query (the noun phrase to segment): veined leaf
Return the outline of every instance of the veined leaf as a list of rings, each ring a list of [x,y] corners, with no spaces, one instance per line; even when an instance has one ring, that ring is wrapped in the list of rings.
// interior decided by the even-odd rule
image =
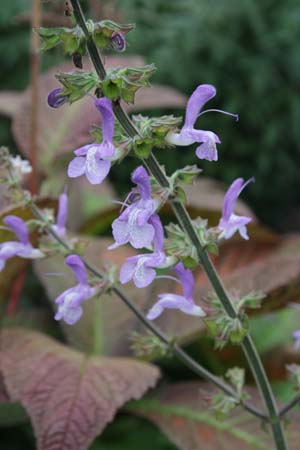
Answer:
[[[218,420],[209,408],[209,400],[215,392],[204,383],[192,382],[188,383],[180,383],[164,386],[155,393],[138,402],[132,402],[127,406],[128,410],[148,419],[159,427],[179,449],[186,450],[269,450],[274,448],[274,443],[270,430],[264,431],[258,419],[239,407],[234,410],[223,420]],[[299,444],[299,413],[292,413],[289,418],[291,422],[286,429],[291,450],[298,450]],[[253,401],[257,403],[258,394],[251,388],[250,393]]]
[[[38,450],[86,450],[95,437],[102,432],[107,423],[112,420],[117,410],[128,400],[140,398],[147,389],[154,386],[159,376],[159,372],[157,368],[151,365],[124,358],[102,358],[86,355],[69,348],[40,333],[29,331],[19,328],[13,329],[4,329],[1,334],[1,351],[0,356],[1,370],[6,388],[12,402],[19,401],[26,410],[31,419],[36,436]]]

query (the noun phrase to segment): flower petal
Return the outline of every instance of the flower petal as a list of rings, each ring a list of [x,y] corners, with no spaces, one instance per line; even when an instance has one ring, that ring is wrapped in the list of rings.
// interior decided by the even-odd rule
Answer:
[[[58,212],[56,221],[57,227],[61,229],[65,229],[67,219],[68,209],[68,197],[66,193],[64,193],[60,195],[59,199]]]
[[[132,261],[128,258],[126,262],[123,265],[120,272],[120,280],[121,284],[124,284],[130,281],[133,277],[136,265],[134,261]]]
[[[115,120],[112,107],[112,101],[105,97],[103,97],[96,100],[95,103],[96,108],[99,110],[102,117],[102,129],[103,141],[105,141],[112,142],[114,133],[114,126]]]
[[[222,217],[221,219],[218,226],[221,231],[221,234],[219,235],[219,239],[223,239],[221,238],[227,239],[231,238],[238,230],[240,234],[244,239],[248,240],[249,238],[247,234],[246,225],[250,223],[252,219],[248,217],[244,216],[240,216],[233,214],[232,214],[229,219],[230,220],[224,220]]]
[[[230,186],[225,195],[223,204],[222,215],[222,219],[226,220],[227,222],[233,213],[234,207],[237,199],[241,192],[249,183],[253,181],[254,183],[254,178],[252,177],[244,183],[244,179],[242,178],[237,178]]]
[[[196,156],[200,159],[202,159],[210,161],[217,161],[218,159],[218,154],[215,142],[208,141],[204,143],[197,147],[196,152]]]
[[[81,176],[85,173],[86,159],[85,157],[75,157],[69,164],[67,173],[70,178],[75,178]]]
[[[87,274],[85,266],[81,258],[77,255],[73,254],[74,255],[69,255],[65,260],[65,264],[69,266],[70,267],[79,283],[87,285]]]
[[[187,299],[193,299],[194,285],[195,284],[193,275],[191,270],[190,269],[186,269],[182,263],[178,263],[173,269],[177,275],[183,287],[184,297]]]
[[[198,116],[198,115],[204,104],[216,95],[216,90],[214,86],[208,84],[204,84],[197,87],[190,97],[187,104],[186,111],[185,121],[184,126],[193,128]]]
[[[164,237],[164,232],[162,224],[160,218],[157,214],[154,214],[150,217],[149,222],[153,227],[155,232],[154,239],[154,251],[157,252],[161,252],[163,251]]]
[[[113,221],[112,226],[112,230],[113,236],[115,240],[118,245],[122,245],[128,242],[129,240],[129,229],[128,222],[126,221],[119,220],[119,218],[118,218]]]
[[[130,228],[130,243],[134,248],[139,249],[150,246],[152,241],[154,237],[155,232],[153,226],[149,224],[145,224],[145,225],[141,227],[136,224],[132,224]]]
[[[151,197],[151,187],[150,178],[146,170],[143,166],[138,166],[134,171],[131,176],[132,182],[136,184],[137,185],[142,198],[145,199],[150,199]]]
[[[155,279],[156,275],[156,271],[152,268],[148,267],[144,264],[140,263],[142,264],[138,264],[134,273],[133,278],[134,283],[137,288],[143,288],[151,284],[154,279]]]
[[[7,215],[3,220],[4,224],[8,226],[17,236],[21,243],[26,244],[30,243],[29,242],[29,232],[26,223],[20,218],[16,216],[12,215]]]
[[[161,294],[160,293],[158,302],[150,309],[147,315],[147,320],[153,320],[157,318],[165,309],[177,309],[186,314],[200,317],[205,315],[205,313],[200,306],[196,305],[192,302],[188,301],[185,297],[169,293]]]
[[[93,144],[88,144],[79,148],[74,151],[75,156],[86,156],[89,149],[95,145]]]
[[[110,170],[111,165],[110,161],[109,161],[98,159],[99,158],[96,153],[92,152],[88,152],[86,159],[86,166],[85,173],[86,171],[86,176],[89,182],[94,185],[96,184],[100,184],[105,178],[108,174]]]

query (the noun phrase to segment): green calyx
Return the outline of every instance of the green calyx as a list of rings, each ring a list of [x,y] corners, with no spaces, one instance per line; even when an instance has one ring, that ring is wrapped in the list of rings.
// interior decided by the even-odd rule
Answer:
[[[107,48],[111,48],[111,39],[114,33],[119,33],[125,35],[133,29],[135,28],[135,24],[120,24],[115,22],[111,20],[104,20],[94,23],[93,36],[95,42],[98,47],[102,49]]]
[[[151,139],[154,147],[164,148],[168,146],[167,141],[166,143],[165,138],[169,131],[176,129],[181,122],[181,118],[174,117],[173,115],[167,115],[159,117],[155,117],[151,118],[138,114],[140,115],[133,115],[132,120],[135,126],[138,130],[140,135]]]
[[[87,72],[76,70],[67,73],[61,72],[55,75],[57,79],[63,86],[62,91],[62,95],[67,96],[70,104],[82,98],[89,92],[93,89],[96,89],[99,85],[99,80],[95,72]]]
[[[202,171],[202,170],[195,165],[191,165],[193,166],[187,166],[174,172],[171,177],[172,185],[175,185],[174,186],[178,184],[188,185],[192,184],[195,179]]]
[[[73,55],[75,53],[79,53],[82,57],[86,52],[86,39],[84,34],[82,30],[78,25],[73,28],[60,27],[52,28],[47,28],[41,27],[34,30],[39,34],[42,42],[41,47],[42,51],[50,50],[60,44],[63,44],[64,52],[69,55]]]
[[[248,394],[244,393],[243,390],[245,382],[245,370],[238,367],[234,367],[234,368],[227,370],[225,377],[233,387],[237,396],[229,396],[222,392],[218,392],[212,399],[212,408],[217,418],[221,420],[225,419],[226,417],[240,402],[249,398]]]
[[[110,69],[107,73],[106,79],[100,83],[104,95],[112,100],[116,100],[121,98],[127,103],[134,103],[135,93],[142,87],[150,87],[149,79],[156,70],[155,66],[153,64],[138,68],[126,68]]]

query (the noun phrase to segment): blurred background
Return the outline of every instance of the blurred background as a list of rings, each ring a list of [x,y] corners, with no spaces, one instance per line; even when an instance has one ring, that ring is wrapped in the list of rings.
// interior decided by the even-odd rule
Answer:
[[[240,114],[239,123],[222,114],[207,114],[200,119],[197,127],[215,131],[221,138],[218,163],[201,162],[205,175],[229,185],[235,177],[255,177],[256,181],[242,196],[245,201],[268,231],[258,235],[251,248],[241,247],[233,259],[231,250],[231,269],[239,264],[241,254],[250,264],[259,255],[269,255],[269,251],[276,249],[282,233],[297,232],[300,228],[300,103],[300,5],[298,0],[278,1],[274,0],[143,0],[86,0],[81,3],[88,16],[96,19],[111,18],[120,22],[136,22],[136,29],[128,35],[127,55],[139,55],[147,63],[155,63],[158,68],[152,83],[165,85],[188,97],[198,84],[211,83],[217,87],[217,97],[211,102],[211,106]],[[0,0],[0,50],[1,60],[0,83],[0,144],[8,146],[16,154],[20,149],[20,127],[11,132],[11,123],[23,91],[32,83],[33,63],[31,54],[32,2],[28,0]],[[297,316],[286,308],[253,319],[254,336],[261,352],[265,353],[269,371],[277,383],[277,391],[287,397],[292,390],[284,382],[286,374],[274,356],[278,348],[290,343],[290,336]],[[171,450],[176,448],[151,423],[121,413],[117,419],[92,446],[92,450],[148,449]],[[21,414],[19,427],[7,426],[0,408],[0,447],[14,450],[35,448],[31,428]],[[201,362],[217,373],[223,373],[225,368],[242,357],[229,349],[220,360],[211,353],[212,343],[204,338],[201,345]],[[60,0],[43,0],[41,4],[41,23],[44,27],[69,25],[64,13],[65,2]],[[38,285],[36,275],[28,268],[20,303],[27,309],[39,307],[40,298],[45,295],[45,286]],[[181,166],[197,163],[194,147],[183,147],[174,152],[164,152],[158,157],[166,166],[169,173]],[[110,172],[110,180],[118,194],[123,198],[128,189],[128,179],[136,161],[129,159]],[[176,110],[168,100],[165,106],[153,107],[148,97],[142,113],[184,115],[184,101],[178,97]],[[40,72],[45,73],[65,60],[59,47],[41,55],[38,63]],[[168,380],[188,379],[192,375],[181,370],[175,361],[160,362]],[[90,221],[80,231],[93,235],[107,232],[112,216],[109,212],[101,216],[103,225]],[[299,298],[299,284],[293,283],[293,293],[285,298],[290,270],[287,266],[284,288],[275,296],[286,299],[278,302],[283,306],[291,299]],[[199,354],[199,341],[190,342],[189,351]],[[64,339],[60,331],[51,324],[49,333]],[[267,340],[264,332],[271,322],[272,330]],[[45,94],[47,86],[45,82],[39,95]],[[50,317],[52,311],[49,306],[45,314]],[[286,352],[280,362],[287,362]],[[62,168],[67,164],[64,158]],[[23,109],[23,119],[27,112]]]
[[[300,179],[299,175],[300,147],[299,133],[300,113],[299,103],[300,91],[300,6],[297,0],[278,1],[274,0],[215,0],[212,8],[211,0],[175,0],[168,2],[161,0],[142,0],[102,1],[93,0],[82,2],[94,17],[112,17],[120,21],[136,22],[136,30],[128,35],[128,53],[143,55],[147,63],[155,62],[158,69],[153,81],[172,85],[188,96],[199,83],[211,83],[215,85],[218,93],[213,105],[240,114],[240,122],[236,124],[225,116],[214,114],[204,116],[198,126],[214,130],[221,137],[220,164],[203,163],[205,174],[229,183],[237,176],[255,177],[256,183],[245,194],[248,202],[262,221],[281,231],[299,229]],[[26,88],[30,77],[29,55],[31,2],[27,0],[2,0],[0,8],[1,89],[16,90]],[[60,25],[66,22],[62,12],[62,2],[58,0],[46,0],[41,2],[43,7],[42,22],[44,26]],[[173,152],[166,162],[171,169],[175,168],[181,160],[195,162],[194,152],[185,148],[174,157]],[[42,71],[62,60],[61,48],[42,54]],[[0,139],[3,144],[13,145],[10,132],[10,121],[1,117]],[[117,179],[122,183],[128,178],[125,172],[123,177]]]

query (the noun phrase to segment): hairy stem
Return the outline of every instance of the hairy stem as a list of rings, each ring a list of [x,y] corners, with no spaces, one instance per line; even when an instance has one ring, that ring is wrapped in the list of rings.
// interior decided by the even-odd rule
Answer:
[[[38,180],[37,166],[38,146],[38,127],[39,105],[39,83],[40,61],[40,53],[39,49],[40,45],[39,35],[32,30],[40,27],[41,17],[41,9],[40,0],[32,0],[32,11],[31,24],[32,26],[31,37],[30,60],[31,92],[30,128],[30,153],[29,157],[32,168],[32,172],[29,181],[29,186],[32,194],[37,194],[39,181]]]
[[[274,395],[262,364],[251,337],[248,335],[243,340],[242,347],[251,369],[267,409],[277,450],[287,450],[287,445],[284,434]],[[198,259],[202,266],[224,309],[227,313],[229,317],[234,318],[238,317],[234,307],[207,253],[201,244],[196,233],[191,220],[184,206],[180,201],[171,199],[171,205],[178,221],[185,232],[186,232],[197,251]],[[71,0],[74,12],[75,19],[82,28],[87,38],[87,46],[92,61],[101,80],[105,78],[106,72],[100,55],[92,38],[87,29],[84,16],[80,7],[79,0]],[[170,187],[168,179],[164,173],[154,155],[150,154],[145,163],[151,173],[156,179],[162,187],[168,188]],[[138,133],[128,116],[118,102],[115,102],[114,107],[115,114],[120,123],[129,136],[134,137]]]

